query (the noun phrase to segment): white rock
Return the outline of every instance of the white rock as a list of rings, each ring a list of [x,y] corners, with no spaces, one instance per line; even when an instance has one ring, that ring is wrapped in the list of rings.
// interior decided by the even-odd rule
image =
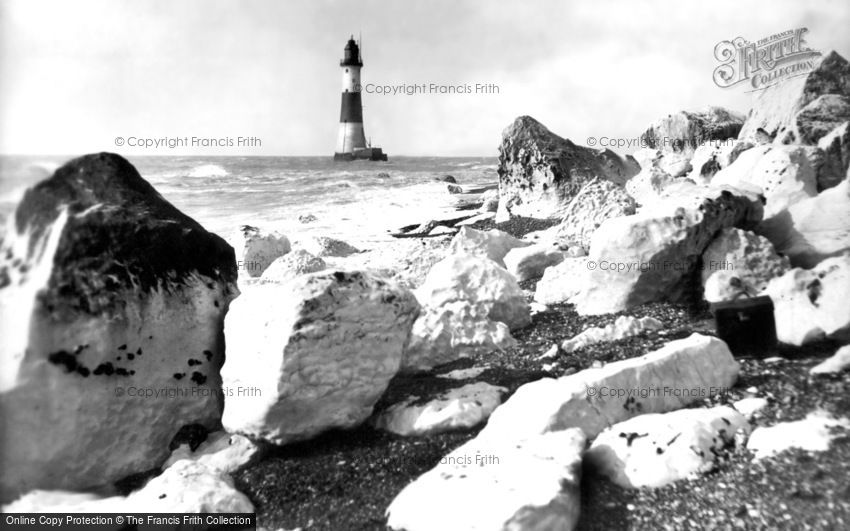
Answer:
[[[538,304],[555,304],[568,302],[581,291],[585,277],[588,273],[587,264],[587,259],[583,257],[567,258],[559,264],[545,269],[542,278],[537,282],[534,299]]]
[[[613,341],[640,334],[649,330],[658,330],[663,328],[663,323],[652,317],[637,318],[623,315],[618,317],[615,322],[604,327],[594,327],[588,328],[572,338],[562,342],[560,347],[565,353],[570,353],[596,343]]]
[[[480,354],[503,350],[516,346],[517,342],[511,335],[509,327],[504,323],[490,319],[488,305],[464,301],[457,301],[434,307],[426,306],[414,324],[410,336],[410,342],[405,350],[401,370],[408,373],[426,371],[436,366]]]
[[[489,259],[461,254],[450,256],[434,265],[416,294],[424,309],[413,326],[409,344],[405,352],[402,370],[409,372],[428,370],[438,365],[475,354],[508,348],[516,344],[509,331],[529,325],[531,318],[525,296],[512,275]]]
[[[310,254],[320,257],[345,257],[362,252],[353,246],[341,240],[328,237],[312,237],[300,242],[299,245]]]
[[[473,439],[441,459],[440,464],[411,483],[398,494],[387,510],[388,528],[412,531],[520,530],[567,530],[575,528],[580,512],[580,494],[581,456],[585,446],[585,437],[578,429],[549,433],[524,440],[497,441]]]
[[[488,258],[493,261],[501,267],[505,267],[504,258],[511,249],[528,246],[532,244],[518,239],[505,232],[494,229],[487,231],[481,231],[467,227],[462,227],[452,241],[450,247],[450,254],[474,256]]]
[[[602,222],[609,218],[634,214],[636,209],[635,200],[627,193],[623,187],[606,180],[595,178],[585,184],[567,206],[566,211],[558,228],[558,237],[560,241],[568,242],[571,247],[580,247],[586,251],[589,247],[592,235]]]
[[[539,361],[540,360],[550,359],[555,357],[559,354],[560,350],[557,344],[553,344],[549,349],[538,357]]]
[[[14,512],[123,513],[254,513],[254,507],[246,496],[235,489],[230,478],[209,469],[197,461],[181,460],[150,481],[142,488],[125,497],[118,496],[105,498],[92,494],[60,491],[34,491],[3,507],[3,512]]]
[[[473,367],[466,369],[458,369],[442,374],[438,374],[437,377],[456,380],[463,380],[475,378],[484,372],[490,367],[487,366],[483,366],[481,367]]]
[[[499,198],[499,194],[498,189],[492,189],[486,191],[482,196],[482,206],[480,209],[481,212],[490,212],[495,213],[498,208]]]
[[[810,374],[835,374],[843,371],[850,367],[850,345],[845,345],[836,351],[834,355],[810,369]]]
[[[515,248],[508,252],[504,258],[504,262],[507,270],[521,282],[531,279],[540,277],[548,267],[556,265],[564,260],[564,253],[549,246],[541,245],[535,245],[529,247]]]
[[[228,356],[222,371],[225,387],[233,391],[226,399],[222,422],[226,430],[278,444],[307,439],[327,429],[354,427],[370,416],[373,406],[399,368],[412,324],[420,307],[410,292],[389,282],[361,272],[315,272],[285,284],[267,284],[247,290],[234,302],[225,322]]]
[[[126,499],[126,507],[136,512],[205,513],[253,513],[254,508],[249,499],[234,488],[232,480],[227,476],[213,472],[199,462],[188,460],[181,460],[165,470],[162,474],[152,479],[141,489],[130,494]]]
[[[824,151],[825,161],[825,168],[818,177],[818,190],[824,190],[833,187],[845,179],[850,166],[850,122],[844,122],[818,141],[818,147]]]
[[[474,427],[487,419],[492,412],[501,402],[501,396],[507,389],[482,382],[476,382],[452,389],[423,404],[418,404],[420,398],[413,396],[402,402],[391,406],[373,417],[372,422],[375,427],[403,436],[424,436],[449,431]]]
[[[708,184],[717,172],[735,162],[742,152],[754,147],[753,143],[737,140],[727,140],[710,142],[700,145],[695,151],[691,163],[693,168],[688,178],[700,184]]]
[[[690,295],[689,280],[696,272],[701,254],[721,229],[734,226],[743,227],[754,225],[761,217],[761,204],[758,198],[742,192],[692,185],[694,190],[682,191],[639,211],[635,215],[608,219],[595,231],[587,263],[588,268],[592,267],[577,285],[581,291],[570,299],[581,315],[619,312],[647,302],[661,300],[680,300]]]
[[[212,433],[193,452],[187,444],[180,445],[171,455],[162,468],[167,468],[182,460],[187,460],[197,462],[212,471],[222,474],[232,474],[258,457],[259,453],[259,447],[249,439],[241,435],[220,431]]]
[[[663,170],[655,166],[649,166],[641,169],[640,173],[631,178],[625,185],[626,192],[640,205],[649,205],[661,199],[663,191],[668,187],[677,182],[678,180]]]
[[[454,302],[462,301],[472,304],[481,304],[486,305],[490,319],[505,323],[512,330],[522,328],[531,323],[528,306],[524,296],[513,276],[504,269],[487,260],[473,256],[457,255],[447,257],[432,267],[422,286],[415,291],[416,297],[424,307],[436,308]]]
[[[768,399],[761,397],[747,397],[734,402],[733,407],[745,417],[749,419],[753,418],[756,414],[765,408],[768,404]]]
[[[431,236],[443,235],[454,234],[458,232],[458,229],[450,227],[443,225],[439,225],[441,226],[434,227],[428,234]]]
[[[766,202],[764,208],[764,219],[770,219],[798,201],[817,195],[817,176],[807,149],[800,146],[773,146],[768,148],[762,147],[754,148],[743,153],[733,164],[717,173],[711,181],[713,185],[726,185],[744,189],[757,191],[764,195]]]
[[[705,299],[710,302],[716,302],[727,300],[741,292],[734,289],[734,278],[751,290],[751,296],[764,290],[771,279],[781,276],[791,268],[788,258],[779,256],[768,239],[752,232],[734,228],[726,228],[721,231],[702,254],[702,280],[705,290]]]
[[[295,249],[285,255],[274,260],[263,273],[261,279],[264,282],[283,282],[288,281],[298,276],[323,270],[327,267],[324,260],[302,249]]]
[[[739,134],[740,139],[757,141],[760,130],[777,143],[799,143],[805,139],[796,134],[798,114],[810,103],[824,94],[840,94],[846,96],[850,95],[850,81],[847,75],[850,70],[847,60],[835,51],[829,51],[814,59],[814,67],[804,75],[794,77],[775,84],[759,92],[751,110]]]
[[[797,346],[826,337],[846,338],[850,330],[850,253],[838,257],[828,258],[810,270],[796,268],[789,271],[784,275],[771,281],[766,290],[774,304],[774,314],[779,341]]]
[[[622,487],[660,487],[676,481],[716,469],[718,453],[734,445],[736,433],[741,432],[745,434],[749,432],[747,420],[735,410],[727,406],[719,406],[709,409],[687,409],[661,414],[651,414],[641,415],[616,424],[599,434],[585,455],[585,460],[600,473]]]
[[[724,342],[713,337],[694,334],[687,338],[670,342],[660,349],[641,357],[610,363],[600,368],[588,369],[556,379],[543,379],[521,386],[516,393],[493,413],[479,437],[514,438],[579,427],[591,438],[609,426],[640,414],[664,412],[677,409],[733,386],[740,368]]]
[[[804,420],[779,423],[772,426],[756,428],[751,434],[746,447],[755,453],[755,458],[760,459],[774,455],[788,449],[797,448],[812,452],[819,452],[828,450],[831,442],[839,434],[834,433],[835,428],[850,429],[850,419],[842,418],[837,419],[827,412],[822,410],[810,412]]]
[[[231,300],[236,294],[236,266],[232,248],[162,198],[124,158],[104,152],[75,159],[56,171],[55,175],[27,191],[0,247],[0,277],[10,281],[0,289],[0,471],[0,503],[39,488],[78,490],[96,487],[160,466],[167,458],[171,439],[184,425],[201,424],[210,430],[220,422],[221,406],[219,369],[223,360],[222,321]]]
[[[278,258],[290,252],[291,244],[287,237],[276,232],[268,232],[255,226],[243,225],[239,232],[231,241],[236,252],[237,266],[240,273],[252,277],[260,277],[267,268]]]
[[[822,192],[815,197],[800,201],[773,218],[764,222],[758,227],[757,232],[770,240],[778,252],[789,257],[793,266],[811,268],[825,258],[838,255],[850,249],[850,179],[846,179],[838,185]]]

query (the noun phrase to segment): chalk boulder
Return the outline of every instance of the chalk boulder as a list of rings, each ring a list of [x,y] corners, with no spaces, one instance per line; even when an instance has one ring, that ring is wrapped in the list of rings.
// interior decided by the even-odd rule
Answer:
[[[521,386],[503,405],[496,409],[477,438],[500,439],[524,437],[576,427],[581,428],[588,438],[593,438],[608,427],[638,415],[650,413],[661,413],[681,408],[733,385],[738,375],[739,367],[724,341],[711,336],[693,334],[687,338],[670,342],[660,349],[640,357],[607,364],[603,367],[588,369],[556,379],[543,379]],[[626,390],[650,388],[689,389],[688,393],[674,392],[646,393],[646,396],[627,396]]]
[[[0,289],[0,432],[4,443],[0,447],[0,500],[7,500],[36,488],[84,489],[110,483],[129,475],[159,467],[168,457],[169,443],[182,426],[196,423],[211,429],[219,423],[222,409],[220,369],[223,359],[223,320],[231,300],[237,295],[234,249],[167,202],[126,160],[115,154],[100,153],[71,160],[56,171],[53,176],[25,192],[0,251],[0,276],[8,280]],[[145,394],[145,390],[175,389],[174,396],[164,400]]]
[[[621,157],[609,150],[598,150],[580,146],[553,133],[540,123],[528,116],[520,116],[503,132],[499,158],[499,203],[497,220],[501,221],[513,216],[562,219],[569,203],[585,183],[596,177],[623,185],[627,179],[639,171],[638,163]]]
[[[749,295],[755,295],[764,290],[771,279],[781,276],[791,268],[788,258],[779,256],[768,239],[752,232],[733,228],[726,228],[721,231],[702,254],[701,276],[706,300],[710,302],[720,302],[736,295],[745,289]],[[737,284],[744,285],[739,289],[735,289]]]
[[[403,436],[423,436],[455,430],[471,428],[485,421],[501,402],[501,396],[507,389],[482,382],[476,382],[452,389],[425,403],[420,403],[419,398],[414,396],[391,406],[374,417],[371,422],[378,428]]]
[[[618,485],[628,488],[643,487],[658,487],[716,469],[719,457],[734,446],[736,433],[749,434],[749,423],[740,413],[728,406],[719,406],[708,409],[687,409],[661,414],[651,414],[641,415],[616,424],[602,432],[594,441],[585,457],[585,462]]]
[[[707,142],[737,137],[744,122],[744,117],[732,111],[719,107],[708,107],[701,110],[691,112],[683,111],[671,114],[654,122],[641,136],[643,144],[650,148],[662,151],[663,156],[684,154],[689,160],[698,146]],[[686,172],[673,172],[681,175]]]
[[[559,264],[547,268],[536,286],[534,300],[541,304],[555,304],[568,302],[580,293],[584,286],[586,276],[589,275],[588,260],[584,257],[575,257],[573,258],[566,258]]]
[[[846,178],[847,173],[850,169],[850,122],[845,122],[822,137],[818,142],[818,146],[824,153],[825,160],[824,167],[818,176],[818,191],[822,191],[837,185]]]
[[[792,266],[811,268],[826,258],[839,255],[850,250],[850,180],[844,180],[838,185],[822,192],[816,196],[796,203],[772,218],[761,223],[755,231],[770,240],[777,252],[789,257]]]
[[[524,327],[531,323],[530,311],[522,291],[512,275],[489,259],[462,255],[452,255],[434,265],[416,295],[424,309],[413,327],[409,346],[405,352],[402,370],[411,371],[427,370],[437,365],[478,353],[511,347],[516,343],[510,334],[510,330]]]
[[[764,218],[769,219],[796,202],[817,195],[817,173],[812,158],[813,151],[802,146],[774,146],[752,149],[742,154],[735,163],[717,173],[711,181],[712,185],[721,186],[730,186],[753,191],[765,197]]]
[[[235,301],[225,322],[228,356],[222,371],[225,386],[233,392],[226,399],[222,422],[226,430],[280,445],[309,438],[331,428],[350,428],[370,417],[372,408],[400,367],[403,350],[420,307],[411,292],[382,279],[358,272],[327,271],[302,276],[288,283],[251,286]]]
[[[850,338],[850,256],[850,252],[841,256],[826,259],[810,270],[795,268],[770,282],[765,291],[773,301],[778,340],[782,342],[799,346],[825,337]]]
[[[585,445],[585,437],[578,428],[519,440],[513,439],[502,441],[473,439],[442,458],[438,465],[418,478],[399,493],[387,509],[389,529],[410,531],[449,530],[497,530],[512,529],[535,530],[569,530],[575,528],[580,512],[580,492],[581,458]]]
[[[559,240],[578,246],[587,251],[590,245],[592,235],[604,220],[614,217],[628,216],[635,213],[636,206],[635,201],[626,191],[623,187],[605,179],[594,178],[587,182],[570,202],[557,230],[557,236]]]
[[[508,271],[520,282],[541,277],[546,269],[563,261],[565,257],[564,253],[551,246],[543,245],[535,245],[528,247],[516,248],[509,251],[504,260]]]
[[[305,274],[321,271],[325,269],[327,265],[323,259],[313,255],[302,249],[295,249],[285,255],[274,260],[263,273],[260,281],[267,282],[284,282]]]
[[[580,314],[599,314],[621,311],[650,301],[667,300],[681,300],[689,296],[692,289],[689,284],[703,252],[719,231],[728,227],[752,228],[761,218],[761,204],[758,198],[737,190],[698,187],[667,198],[641,210],[635,215],[608,219],[597,230],[593,237],[587,264],[593,267],[584,278],[579,294],[571,298]]]
[[[769,87],[760,92],[737,138],[759,143],[760,133],[779,144],[801,143],[808,139],[804,127],[812,120],[803,118],[804,132],[799,131],[798,115],[810,104],[822,96],[831,94],[839,96],[850,97],[850,63],[836,51],[830,51],[814,59],[813,69],[804,75],[790,78]],[[813,113],[813,119],[820,113]]]
[[[240,273],[249,277],[260,277],[273,261],[291,251],[291,244],[287,237],[276,232],[269,232],[255,226],[243,225],[235,238],[231,240],[236,251],[237,265]]]
[[[474,256],[488,258],[501,267],[505,267],[504,259],[510,250],[531,245],[530,243],[518,239],[505,232],[495,229],[482,231],[463,226],[451,241],[449,254]]]

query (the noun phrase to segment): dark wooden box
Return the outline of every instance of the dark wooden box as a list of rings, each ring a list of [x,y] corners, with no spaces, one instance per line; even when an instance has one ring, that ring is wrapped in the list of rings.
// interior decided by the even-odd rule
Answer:
[[[773,354],[777,345],[777,339],[774,315],[774,306],[769,296],[758,296],[756,297],[744,297],[729,301],[711,304],[711,310],[714,316],[717,335],[727,343],[733,354],[759,356],[768,356]]]

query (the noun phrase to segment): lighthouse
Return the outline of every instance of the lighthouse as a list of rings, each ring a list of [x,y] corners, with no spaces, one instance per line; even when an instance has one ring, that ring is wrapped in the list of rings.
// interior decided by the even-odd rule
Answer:
[[[339,62],[342,73],[342,85],[340,121],[334,160],[387,160],[387,155],[383,153],[381,148],[371,146],[366,140],[363,124],[363,116],[360,73],[363,64],[358,43],[354,40],[352,35],[345,46],[343,59]]]

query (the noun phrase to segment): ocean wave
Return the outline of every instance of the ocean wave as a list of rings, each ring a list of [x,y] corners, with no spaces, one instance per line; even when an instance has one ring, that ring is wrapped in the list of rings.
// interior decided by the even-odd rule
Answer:
[[[194,167],[186,176],[196,178],[200,177],[223,177],[229,175],[229,172],[221,166],[216,164],[204,164]]]

